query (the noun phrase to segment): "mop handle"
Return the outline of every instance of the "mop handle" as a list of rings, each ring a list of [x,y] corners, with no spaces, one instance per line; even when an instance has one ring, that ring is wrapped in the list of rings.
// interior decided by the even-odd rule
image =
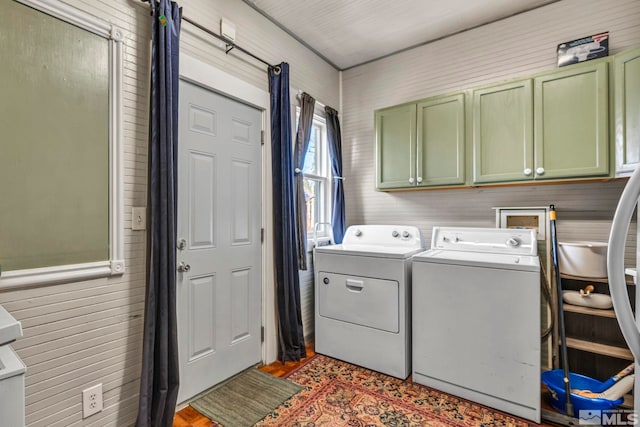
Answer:
[[[573,405],[571,401],[571,390],[567,351],[565,327],[563,307],[561,277],[559,268],[558,249],[556,222],[556,214],[555,207],[552,203],[550,207],[549,213],[553,261],[555,269],[556,286],[557,290],[558,318],[558,332],[560,335],[560,353],[563,371],[563,379],[565,391],[565,410],[567,415],[572,417],[574,413]]]

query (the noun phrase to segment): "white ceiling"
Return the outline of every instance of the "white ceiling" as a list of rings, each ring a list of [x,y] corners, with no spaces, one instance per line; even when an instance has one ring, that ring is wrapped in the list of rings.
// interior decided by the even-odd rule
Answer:
[[[261,13],[341,71],[397,52],[488,23],[559,0],[288,0],[242,0]]]

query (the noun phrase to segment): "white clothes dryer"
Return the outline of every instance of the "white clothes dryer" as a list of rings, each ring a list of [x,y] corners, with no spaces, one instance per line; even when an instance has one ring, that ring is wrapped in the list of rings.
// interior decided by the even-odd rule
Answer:
[[[411,371],[410,328],[411,256],[424,250],[424,241],[418,228],[398,225],[358,225],[347,228],[342,244],[315,248],[315,351],[319,353],[399,378],[407,378]]]
[[[540,419],[540,367],[541,363],[540,310],[540,272],[535,229],[499,229],[434,227],[430,250],[413,256],[413,381],[539,423]]]

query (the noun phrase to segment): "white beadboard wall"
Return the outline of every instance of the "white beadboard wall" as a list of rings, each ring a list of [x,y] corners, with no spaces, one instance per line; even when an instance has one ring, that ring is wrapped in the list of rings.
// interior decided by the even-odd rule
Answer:
[[[126,274],[121,277],[0,292],[0,303],[23,324],[24,336],[12,345],[27,366],[26,383],[26,419],[28,427],[128,426],[134,424],[137,410],[141,358],[145,289],[146,232],[131,230],[130,216],[126,215],[124,235],[126,266]],[[135,0],[64,0],[69,4],[121,27],[127,33],[124,53],[124,190],[125,212],[129,212],[132,206],[146,206],[147,190],[147,148],[150,17],[148,5]],[[236,24],[238,44],[274,64],[284,61],[290,63],[290,81],[292,88],[307,91],[323,103],[339,108],[339,73],[251,8],[237,0],[186,0],[181,3],[184,15],[219,33],[219,20],[223,16]],[[182,31],[181,50],[240,78],[264,90],[268,91],[268,79],[265,66],[237,53],[226,55],[212,37],[202,35],[185,23]],[[104,411],[82,420],[82,390],[97,383],[103,383]]]
[[[304,337],[306,342],[311,342],[314,340],[315,332],[315,308],[314,275],[314,270],[313,257],[311,252],[307,252],[307,264],[308,270],[299,272],[300,288],[301,310]]]
[[[558,236],[560,240],[586,240],[607,241],[611,220],[625,181],[618,180],[610,182],[399,192],[375,192],[374,143],[374,110],[380,108],[489,83],[523,77],[556,67],[556,47],[558,43],[605,31],[610,31],[610,55],[640,43],[640,0],[565,0],[431,43],[343,72],[342,130],[347,224],[404,223],[419,226],[429,246],[432,226],[439,225],[495,227],[495,215],[492,206],[547,206],[554,202],[558,211]],[[626,261],[630,265],[635,264],[635,221],[630,228]]]

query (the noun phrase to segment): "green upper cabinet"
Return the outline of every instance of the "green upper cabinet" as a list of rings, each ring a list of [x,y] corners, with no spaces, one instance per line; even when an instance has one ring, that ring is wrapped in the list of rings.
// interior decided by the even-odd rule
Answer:
[[[376,149],[376,185],[378,189],[388,189],[401,188],[415,185],[416,153],[416,104],[405,104],[375,111]]]
[[[635,48],[616,55],[614,59],[615,107],[616,175],[623,175],[631,173],[640,162],[640,48]]]
[[[607,175],[609,171],[608,120],[608,63],[604,61],[575,65],[534,78],[534,179],[556,179]]]
[[[376,147],[376,184],[378,189],[401,189],[421,187],[464,184],[464,143],[465,139],[464,128],[464,93],[454,95],[430,98],[419,102],[382,109],[375,112]]]
[[[464,94],[456,94],[456,95],[432,98],[428,99],[417,104],[417,166],[416,186],[428,186],[464,184],[465,180],[464,171],[465,167],[464,150],[465,133],[464,120]]]
[[[472,119],[473,183],[482,183],[529,180],[533,178],[533,106],[532,81],[529,79],[473,90]]]

